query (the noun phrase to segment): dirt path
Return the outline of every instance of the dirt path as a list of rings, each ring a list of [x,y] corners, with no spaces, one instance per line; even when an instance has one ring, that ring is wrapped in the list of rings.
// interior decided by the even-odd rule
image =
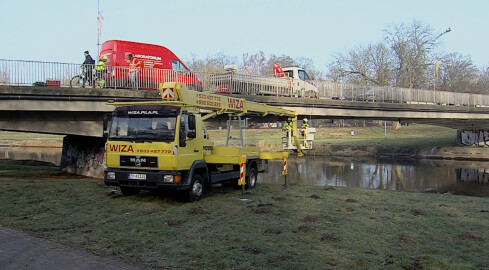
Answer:
[[[137,270],[138,268],[110,259],[92,255],[92,254],[37,237],[5,227],[0,227],[0,262],[1,268],[5,270],[22,269],[50,270],[55,269],[88,270],[96,269],[117,270]]]

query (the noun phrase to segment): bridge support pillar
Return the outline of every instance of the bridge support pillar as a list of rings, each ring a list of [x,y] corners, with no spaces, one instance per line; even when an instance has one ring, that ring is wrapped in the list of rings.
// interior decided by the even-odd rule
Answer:
[[[457,136],[456,143],[461,145],[465,145],[469,146],[474,145],[482,147],[485,146],[489,146],[489,130],[458,130],[457,132]]]
[[[103,178],[104,165],[105,139],[97,137],[81,136],[69,135],[64,138],[63,143],[62,157],[61,158],[60,167],[65,171],[79,175],[81,175],[98,178]]]

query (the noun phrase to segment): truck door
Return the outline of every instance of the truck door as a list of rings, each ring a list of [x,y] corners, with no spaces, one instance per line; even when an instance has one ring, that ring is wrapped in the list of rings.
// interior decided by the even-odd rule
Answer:
[[[192,114],[182,113],[180,120],[180,126],[179,139],[178,152],[177,157],[179,166],[181,170],[189,169],[194,161],[199,160],[203,160],[203,142],[201,136],[196,136],[199,131],[196,127],[196,116]]]

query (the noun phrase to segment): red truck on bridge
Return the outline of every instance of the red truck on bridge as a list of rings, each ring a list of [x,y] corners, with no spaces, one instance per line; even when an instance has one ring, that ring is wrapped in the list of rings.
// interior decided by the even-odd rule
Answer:
[[[179,82],[186,85],[190,89],[202,91],[202,83],[198,77],[193,73],[189,69],[175,54],[164,46],[135,42],[119,40],[109,40],[102,44],[99,59],[107,55],[107,71],[108,87],[124,88],[130,86],[128,75],[129,60],[127,55],[132,54],[132,56],[141,62],[141,68],[137,74],[138,88],[157,90],[159,83],[170,81]]]

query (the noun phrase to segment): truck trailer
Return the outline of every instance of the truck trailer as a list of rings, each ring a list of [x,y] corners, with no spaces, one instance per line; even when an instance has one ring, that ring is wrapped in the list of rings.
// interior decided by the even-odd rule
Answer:
[[[222,73],[210,74],[210,83],[218,87],[220,93],[244,94],[276,96],[298,97],[319,98],[319,93],[317,87],[311,83],[311,80],[304,69],[297,67],[286,67],[282,69],[276,62],[274,66],[275,76],[271,77],[253,75],[237,72],[237,66],[231,65],[225,67],[226,72]]]

